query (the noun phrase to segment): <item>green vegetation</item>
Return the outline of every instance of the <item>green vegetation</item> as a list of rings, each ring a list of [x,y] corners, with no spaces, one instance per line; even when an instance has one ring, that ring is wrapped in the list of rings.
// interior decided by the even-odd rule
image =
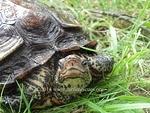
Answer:
[[[100,53],[107,53],[113,56],[116,63],[112,72],[107,78],[99,83],[92,86],[93,90],[85,92],[82,96],[68,104],[47,109],[38,111],[40,113],[76,113],[82,111],[85,113],[140,113],[150,113],[150,31],[149,33],[150,25],[150,0],[48,0],[39,0],[43,3],[56,8],[70,11],[77,19],[81,24],[85,32],[88,33],[89,39],[93,40],[97,40],[98,44],[96,51]],[[129,18],[132,20],[126,20],[126,15],[122,15],[124,19],[117,17],[113,16],[115,14],[119,15],[126,14],[136,18]],[[101,14],[100,11],[106,11],[112,13],[112,16],[105,14]],[[23,113],[31,113],[28,104],[26,111]],[[23,101],[26,100],[22,92]],[[0,109],[0,113],[5,110]]]

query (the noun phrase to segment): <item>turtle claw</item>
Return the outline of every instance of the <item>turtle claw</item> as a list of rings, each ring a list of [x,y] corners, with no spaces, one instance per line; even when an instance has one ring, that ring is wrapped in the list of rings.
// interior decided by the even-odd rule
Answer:
[[[7,96],[3,97],[3,103],[6,105],[10,105],[12,108],[17,109],[18,108],[20,103],[20,99],[19,96],[15,96],[9,97],[10,96]]]

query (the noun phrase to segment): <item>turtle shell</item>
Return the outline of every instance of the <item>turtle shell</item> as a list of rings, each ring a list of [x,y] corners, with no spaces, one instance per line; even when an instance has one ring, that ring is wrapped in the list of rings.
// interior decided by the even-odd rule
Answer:
[[[83,46],[94,47],[96,46],[96,42],[87,40],[84,34],[80,25],[72,16],[68,16],[68,14],[64,14],[58,11],[48,9],[38,5],[28,3],[28,5],[20,0],[13,0],[14,2],[6,0],[2,0],[0,3],[0,84],[4,84],[4,83],[8,84],[13,83],[16,79],[20,79],[27,75],[31,70],[46,63],[54,54],[58,51],[66,52],[79,49]]]

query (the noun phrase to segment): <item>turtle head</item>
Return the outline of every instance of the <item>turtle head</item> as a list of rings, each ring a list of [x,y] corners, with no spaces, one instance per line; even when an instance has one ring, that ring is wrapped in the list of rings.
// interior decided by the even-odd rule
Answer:
[[[89,68],[87,63],[85,63],[85,58],[79,56],[74,54],[70,55],[69,55],[64,58],[63,58],[58,61],[58,69],[56,74],[56,78],[55,79],[57,84],[61,85],[61,89],[63,90],[62,92],[69,95],[71,94],[75,94],[81,92],[82,92],[82,91],[85,87],[89,85],[92,79],[91,80],[91,76],[89,72]]]
[[[102,77],[106,75],[112,71],[114,62],[112,58],[108,56],[100,55],[91,56],[85,55],[86,56],[79,55],[81,56],[74,54],[70,54],[72,55],[69,55],[64,58],[63,58],[58,61],[58,69],[56,73],[55,79],[57,84],[59,84],[59,86],[61,86],[59,90],[63,90],[61,92],[66,95],[71,95],[76,94],[82,92],[84,88],[88,86],[91,82],[92,81],[94,81],[94,79],[98,80]]]

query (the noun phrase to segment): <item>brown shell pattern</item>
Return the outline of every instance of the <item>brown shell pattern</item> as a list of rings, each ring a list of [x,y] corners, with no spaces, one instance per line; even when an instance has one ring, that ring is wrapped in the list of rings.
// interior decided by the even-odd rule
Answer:
[[[87,37],[84,35],[81,27],[76,20],[66,14],[63,17],[62,13],[54,10],[48,10],[47,8],[41,7],[37,5],[28,4],[24,4],[21,0],[12,0],[13,2],[6,0],[2,0],[0,3],[0,83],[3,84],[7,81],[7,83],[13,83],[17,77],[20,79],[25,76],[33,69],[44,64],[58,51],[66,52],[80,49],[81,46],[95,47],[97,42],[87,40]]]

